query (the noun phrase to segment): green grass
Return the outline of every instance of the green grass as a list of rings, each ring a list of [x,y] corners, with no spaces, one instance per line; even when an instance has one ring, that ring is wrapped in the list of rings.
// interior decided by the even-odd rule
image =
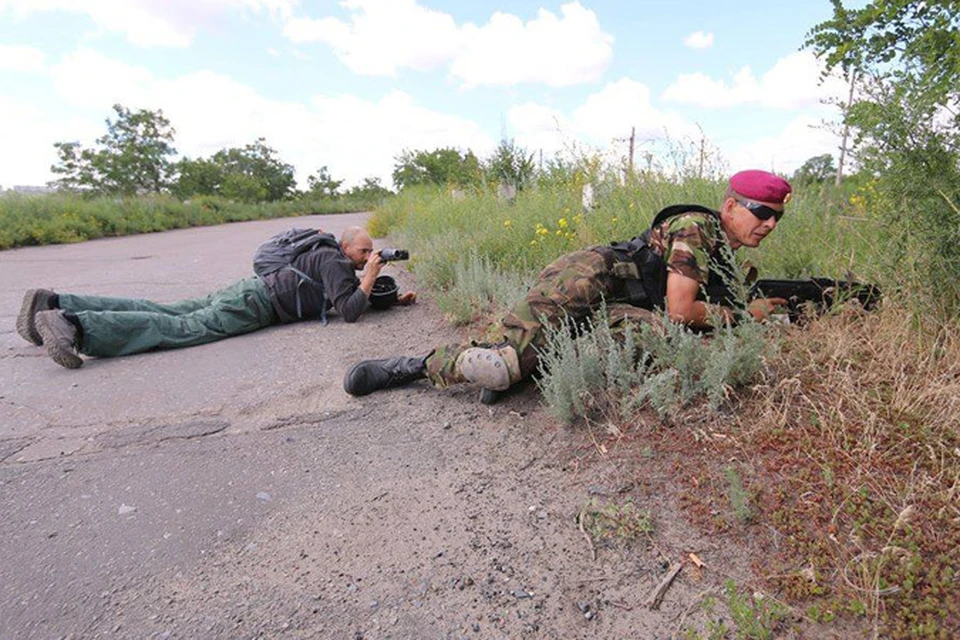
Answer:
[[[354,200],[299,200],[259,204],[244,204],[213,197],[200,197],[183,202],[169,196],[143,196],[132,198],[88,198],[63,193],[27,195],[13,193],[0,195],[0,250],[16,247],[77,242],[108,236],[118,236],[240,221],[313,214],[368,210],[376,203]]]

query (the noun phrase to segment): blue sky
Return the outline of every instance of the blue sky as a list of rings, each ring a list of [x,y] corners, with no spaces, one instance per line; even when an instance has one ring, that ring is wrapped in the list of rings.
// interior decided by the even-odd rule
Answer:
[[[296,168],[301,183],[321,165],[349,185],[373,175],[389,185],[394,158],[405,149],[468,148],[484,158],[504,135],[547,158],[571,148],[593,150],[614,162],[627,152],[626,137],[637,128],[637,164],[649,161],[669,167],[668,147],[692,149],[704,137],[711,165],[726,173],[753,166],[790,172],[812,155],[835,152],[840,140],[820,122],[837,120],[837,110],[821,101],[845,94],[840,78],[819,83],[819,63],[801,47],[806,31],[832,13],[828,0],[789,3],[578,0],[573,2],[410,0],[0,0],[0,186],[33,185],[49,181],[55,141],[77,140],[89,146],[103,132],[114,102],[130,108],[162,109],[177,131],[176,146],[183,156],[207,156],[224,147],[242,146],[261,136]]]

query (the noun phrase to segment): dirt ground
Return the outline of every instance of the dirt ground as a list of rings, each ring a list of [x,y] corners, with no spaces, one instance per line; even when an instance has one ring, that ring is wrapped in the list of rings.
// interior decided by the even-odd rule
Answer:
[[[682,516],[671,480],[678,461],[659,459],[640,439],[560,426],[544,411],[537,388],[529,383],[494,406],[479,405],[475,388],[436,391],[423,382],[357,399],[342,392],[341,375],[357,359],[426,353],[430,346],[462,338],[444,321],[428,293],[415,306],[367,315],[357,324],[290,325],[191,349],[88,362],[78,371],[62,370],[12,329],[22,290],[31,286],[169,299],[198,294],[245,274],[256,240],[290,226],[312,224],[336,231],[363,218],[321,216],[182,231],[0,253],[0,383],[0,487],[4,552],[0,558],[0,638],[672,638],[688,627],[703,636],[722,617],[733,628],[724,606],[708,612],[702,605],[730,578],[743,588],[753,588],[751,542],[734,536],[705,536]],[[631,503],[651,517],[652,533],[634,538],[590,539],[577,517],[592,506]],[[655,611],[645,603],[673,565],[686,562]],[[412,274],[391,266],[405,290],[417,287]],[[692,552],[705,564],[699,569],[689,559]]]

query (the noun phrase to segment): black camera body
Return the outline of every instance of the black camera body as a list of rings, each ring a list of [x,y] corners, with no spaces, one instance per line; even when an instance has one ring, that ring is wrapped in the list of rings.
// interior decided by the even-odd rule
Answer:
[[[409,259],[409,250],[393,248],[381,249],[379,253],[381,260],[384,262],[396,261]]]

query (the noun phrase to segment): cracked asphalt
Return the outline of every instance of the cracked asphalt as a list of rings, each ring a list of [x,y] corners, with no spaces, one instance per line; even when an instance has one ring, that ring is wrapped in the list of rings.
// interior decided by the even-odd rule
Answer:
[[[641,491],[636,463],[611,454],[598,457],[596,443],[583,432],[559,428],[544,412],[532,384],[492,408],[479,405],[475,389],[432,390],[424,382],[358,399],[347,396],[340,385],[345,368],[359,359],[426,352],[432,345],[460,339],[426,295],[415,306],[367,314],[355,325],[306,323],[276,327],[207,345],[113,359],[89,359],[80,370],[63,370],[13,329],[22,294],[29,288],[170,300],[201,295],[250,273],[252,251],[264,238],[293,226],[318,226],[335,233],[366,220],[362,213],[233,224],[0,252],[0,626],[0,638],[367,638],[666,637],[678,618],[696,621],[690,600],[708,585],[681,574],[660,612],[639,606],[669,564],[692,549],[708,563],[724,563],[728,573],[746,570],[749,558],[694,532],[674,512],[669,493]],[[657,514],[657,545],[589,545],[574,520],[590,496],[623,494]],[[400,267],[388,267],[406,290],[414,279]]]

